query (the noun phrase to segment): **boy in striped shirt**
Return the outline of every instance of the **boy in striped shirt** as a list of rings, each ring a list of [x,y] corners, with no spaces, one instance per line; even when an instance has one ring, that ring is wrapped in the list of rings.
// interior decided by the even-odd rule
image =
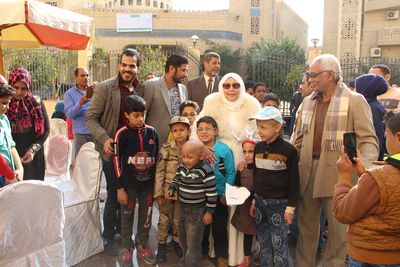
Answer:
[[[215,177],[213,168],[204,161],[204,144],[197,140],[189,140],[182,146],[182,162],[178,167],[177,172],[169,188],[169,195],[171,198],[177,189],[180,203],[179,228],[179,238],[184,257],[184,266],[188,266],[193,267],[198,266],[202,266],[202,255],[201,244],[205,225],[212,224],[212,215],[215,209],[217,197]]]

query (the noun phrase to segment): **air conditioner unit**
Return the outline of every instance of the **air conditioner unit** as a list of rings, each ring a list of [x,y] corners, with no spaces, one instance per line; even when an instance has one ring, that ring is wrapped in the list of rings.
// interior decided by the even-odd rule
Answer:
[[[393,11],[388,11],[387,14],[387,20],[395,20],[399,18],[399,10],[391,10]]]
[[[370,51],[370,57],[381,57],[381,48],[377,47],[375,48],[371,48]]]

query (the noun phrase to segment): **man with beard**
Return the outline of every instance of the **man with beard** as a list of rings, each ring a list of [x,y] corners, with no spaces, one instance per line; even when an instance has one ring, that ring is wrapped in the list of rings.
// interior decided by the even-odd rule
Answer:
[[[218,86],[220,79],[218,75],[221,66],[221,62],[219,54],[214,52],[209,52],[204,55],[203,67],[204,65],[204,73],[200,76],[193,79],[188,82],[188,99],[197,102],[201,110],[202,109],[205,97],[214,92],[218,92]]]
[[[116,131],[127,124],[127,120],[124,114],[125,110],[124,101],[129,95],[136,94],[135,89],[140,84],[136,78],[141,60],[138,52],[134,49],[128,48],[123,51],[120,57],[118,68],[118,75],[100,83],[95,86],[92,102],[88,109],[86,116],[86,126],[92,135],[96,145],[96,149],[101,155],[103,159],[103,171],[105,175],[107,184],[107,197],[105,205],[103,219],[104,227],[103,236],[106,241],[104,249],[107,254],[114,256],[118,255],[118,250],[115,241],[115,235],[119,233],[121,224],[120,217],[120,207],[117,201],[117,179],[112,159],[111,158],[114,154],[114,147],[113,142]]]
[[[145,84],[144,88],[141,88],[138,93],[143,97],[146,102],[147,109],[146,114],[146,123],[154,127],[159,135],[159,143],[160,145],[166,142],[170,131],[169,123],[172,117],[180,115],[179,107],[181,103],[187,100],[187,89],[182,83],[188,75],[188,59],[179,55],[172,55],[166,60],[165,70],[165,74],[161,77],[150,80]]]

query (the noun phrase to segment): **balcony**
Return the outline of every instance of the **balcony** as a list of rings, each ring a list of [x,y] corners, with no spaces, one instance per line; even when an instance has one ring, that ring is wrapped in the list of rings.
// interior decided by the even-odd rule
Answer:
[[[364,12],[372,11],[376,10],[393,9],[398,9],[400,8],[400,4],[399,0],[365,0],[364,3]]]
[[[378,35],[378,46],[398,45],[400,45],[400,27],[392,27],[388,28],[384,28],[379,30]]]

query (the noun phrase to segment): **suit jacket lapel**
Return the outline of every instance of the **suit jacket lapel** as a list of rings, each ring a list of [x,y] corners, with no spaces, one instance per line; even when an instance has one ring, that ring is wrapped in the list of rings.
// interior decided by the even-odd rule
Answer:
[[[160,78],[160,89],[161,95],[162,95],[166,106],[169,112],[169,113],[171,117],[171,105],[168,91],[168,87],[164,76]]]

